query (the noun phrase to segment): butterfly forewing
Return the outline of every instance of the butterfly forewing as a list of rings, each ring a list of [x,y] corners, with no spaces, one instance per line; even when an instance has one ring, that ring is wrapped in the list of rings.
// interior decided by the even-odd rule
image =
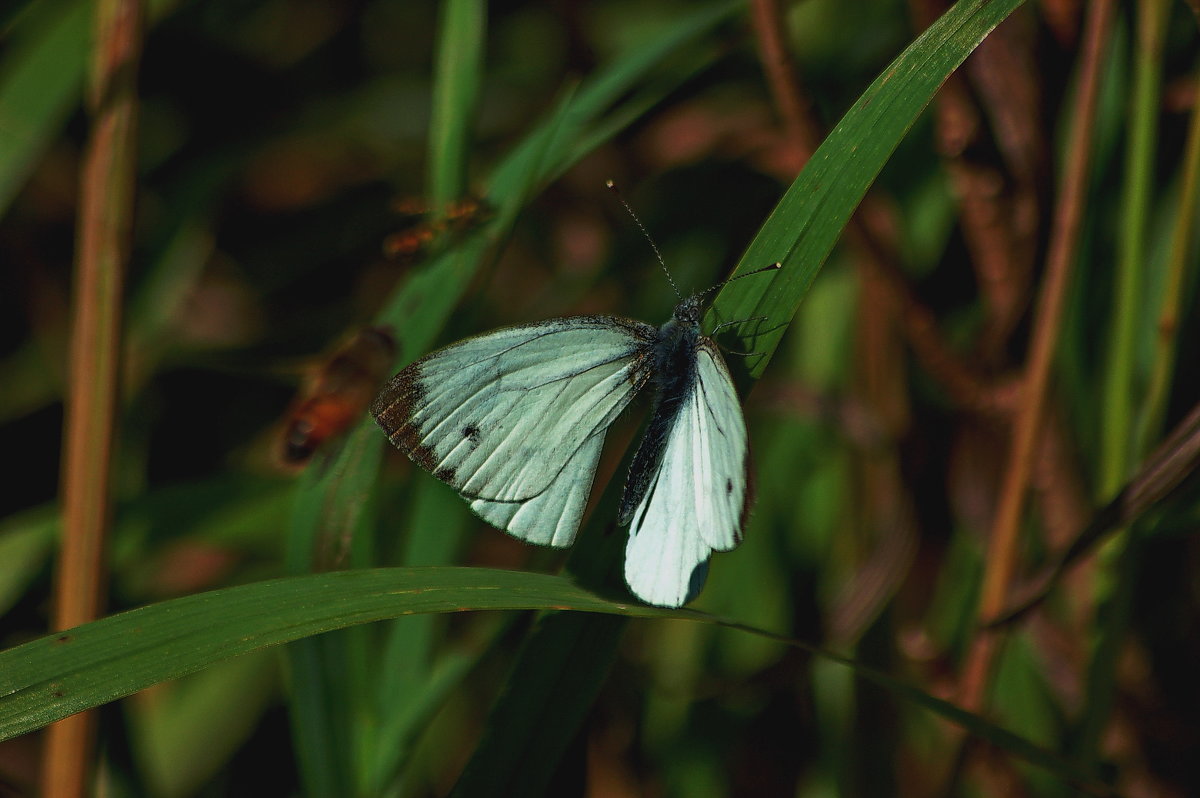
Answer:
[[[625,578],[633,592],[645,601],[665,606],[681,606],[698,586],[695,570],[707,561],[712,550],[729,550],[738,544],[746,504],[748,445],[744,418],[729,373],[713,342],[701,338],[695,350],[696,372],[670,426],[658,466],[632,515],[625,564]]]
[[[591,316],[560,319],[501,330],[445,347],[410,365],[395,376],[371,409],[390,440],[425,468],[460,492],[482,518],[525,539],[552,545],[568,545],[573,537],[592,481],[604,432],[648,378],[647,353],[656,329],[647,324],[619,318]]]

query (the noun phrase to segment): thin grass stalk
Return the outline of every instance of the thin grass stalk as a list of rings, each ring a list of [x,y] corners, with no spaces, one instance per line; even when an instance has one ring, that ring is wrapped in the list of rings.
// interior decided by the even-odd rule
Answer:
[[[107,534],[111,519],[111,472],[120,368],[122,303],[125,267],[129,257],[135,188],[137,91],[136,79],[141,45],[143,10],[140,0],[102,0],[96,5],[95,28],[96,34],[88,101],[94,119],[82,169],[70,357],[70,376],[67,389],[62,483],[63,537],[56,573],[54,623],[56,629],[68,629],[96,618],[102,608],[107,579]],[[44,795],[77,796],[87,794],[94,734],[92,713],[81,713],[49,728],[43,759],[42,790]]]
[[[1100,499],[1106,501],[1112,497],[1127,477],[1134,452],[1132,447],[1133,409],[1133,381],[1136,362],[1135,349],[1142,316],[1142,293],[1147,253],[1146,232],[1152,183],[1160,88],[1163,44],[1168,3],[1164,0],[1141,0],[1138,5],[1137,39],[1129,132],[1127,143],[1124,198],[1119,256],[1108,347],[1107,369],[1103,391],[1104,416],[1101,425]]]
[[[460,198],[467,189],[469,157],[473,121],[478,104],[478,96],[483,67],[485,37],[487,22],[487,6],[480,0],[452,0],[442,5],[432,111],[430,126],[428,191],[436,213],[442,213],[449,204]]]
[[[1193,108],[1184,157],[1184,169],[1176,218],[1168,258],[1166,283],[1158,314],[1157,333],[1149,380],[1137,437],[1137,450],[1140,455],[1149,451],[1161,433],[1169,391],[1175,371],[1180,315],[1189,268],[1195,269],[1196,263],[1191,257],[1200,190],[1200,105]],[[1200,68],[1196,73],[1200,80]]]
[[[1076,256],[1088,182],[1100,73],[1113,19],[1113,0],[1099,0],[1089,6],[1085,27],[1079,83],[1074,101],[1066,167],[1052,227],[1046,273],[1035,311],[1030,349],[1023,379],[1022,402],[1016,416],[1012,444],[989,541],[978,613],[981,619],[993,618],[1004,606],[1017,564],[1021,521],[1040,429],[1043,422],[1047,388],[1059,337],[1066,294]],[[977,711],[985,702],[986,691],[1001,638],[996,631],[984,629],[978,633],[967,656],[959,686],[960,706]]]
[[[1127,148],[1122,233],[1112,314],[1101,426],[1100,498],[1107,501],[1117,494],[1132,468],[1134,453],[1135,412],[1133,406],[1137,340],[1145,321],[1142,298],[1147,250],[1145,234],[1154,169],[1154,151],[1159,105],[1163,45],[1169,5],[1166,0],[1139,0],[1137,12],[1130,128]],[[1074,737],[1073,752],[1076,762],[1087,767],[1097,763],[1102,734],[1111,716],[1115,695],[1117,659],[1131,619],[1134,584],[1138,574],[1142,548],[1135,534],[1119,529],[1101,550],[1101,569],[1096,598],[1101,610],[1087,677],[1085,708]]]

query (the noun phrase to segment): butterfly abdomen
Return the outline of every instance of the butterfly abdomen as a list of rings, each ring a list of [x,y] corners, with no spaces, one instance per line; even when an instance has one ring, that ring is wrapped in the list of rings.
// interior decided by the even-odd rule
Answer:
[[[631,465],[618,514],[618,524],[627,525],[631,520],[634,512],[649,488],[651,480],[658,471],[669,434],[678,417],[680,406],[693,389],[696,378],[696,348],[699,337],[698,325],[673,318],[660,328],[650,350],[654,363],[650,372],[654,390],[651,418]]]

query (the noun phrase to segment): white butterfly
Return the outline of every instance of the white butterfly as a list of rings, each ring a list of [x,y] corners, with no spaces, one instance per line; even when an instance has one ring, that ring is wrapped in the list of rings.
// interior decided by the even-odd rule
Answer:
[[[678,607],[700,592],[710,553],[736,547],[749,504],[749,451],[744,418],[730,375],[714,341],[700,334],[701,294],[682,300],[663,327],[612,316],[577,316],[503,329],[461,341],[427,355],[396,374],[370,409],[389,439],[417,463],[459,492],[478,516],[517,537],[538,544],[564,548],[573,542],[589,496],[606,430],[647,382],[655,388],[653,414],[630,469],[620,507],[618,522],[630,525],[624,572],[630,591],[649,604]]]

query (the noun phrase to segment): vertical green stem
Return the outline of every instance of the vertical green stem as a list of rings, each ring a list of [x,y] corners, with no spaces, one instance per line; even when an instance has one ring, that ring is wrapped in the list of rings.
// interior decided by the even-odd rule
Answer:
[[[486,4],[481,0],[450,0],[442,5],[438,51],[435,72],[432,115],[430,127],[428,189],[433,207],[439,212],[461,197],[467,186],[471,124],[475,114],[482,71],[486,25]]]
[[[1134,78],[1126,159],[1124,209],[1108,349],[1108,367],[1103,390],[1104,405],[1100,486],[1101,499],[1107,500],[1117,491],[1128,473],[1132,455],[1134,350],[1141,318],[1143,275],[1147,249],[1145,239],[1153,166],[1161,74],[1161,57],[1168,4],[1165,0],[1141,0],[1138,9]]]
[[[1136,454],[1143,455],[1152,448],[1161,431],[1168,393],[1175,369],[1179,319],[1188,269],[1197,265],[1190,259],[1192,238],[1197,221],[1200,180],[1200,107],[1194,107],[1184,154],[1184,169],[1177,212],[1168,259],[1166,284],[1159,309],[1154,352],[1144,408],[1139,420]]]
[[[1100,493],[1102,500],[1111,499],[1128,476],[1134,453],[1134,407],[1135,343],[1145,321],[1142,306],[1143,269],[1147,258],[1146,233],[1159,105],[1162,52],[1168,3],[1164,0],[1140,0],[1138,7],[1129,131],[1127,141],[1124,208],[1108,355],[1108,366],[1103,393],[1102,439]],[[1135,537],[1123,533],[1105,549],[1104,584],[1100,587],[1097,635],[1088,673],[1087,698],[1075,741],[1075,757],[1082,764],[1096,763],[1101,737],[1109,719],[1113,701],[1119,647],[1129,624],[1133,582],[1136,578],[1140,548]]]

